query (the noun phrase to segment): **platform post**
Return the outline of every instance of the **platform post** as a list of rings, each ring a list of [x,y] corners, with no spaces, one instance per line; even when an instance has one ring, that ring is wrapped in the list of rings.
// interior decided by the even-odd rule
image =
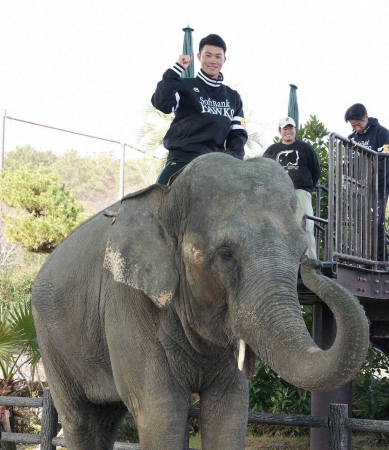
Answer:
[[[329,308],[323,303],[315,303],[313,306],[313,339],[320,348],[324,350],[329,348],[333,344],[336,334],[336,323],[333,315]],[[327,392],[312,392],[311,399],[311,415],[329,417],[330,413],[330,403],[341,404],[347,404],[349,415],[351,415],[352,401],[352,383],[350,382],[335,390]],[[329,437],[329,428],[310,428],[310,450],[330,450]],[[345,450],[351,450],[351,432],[347,430],[347,433]]]

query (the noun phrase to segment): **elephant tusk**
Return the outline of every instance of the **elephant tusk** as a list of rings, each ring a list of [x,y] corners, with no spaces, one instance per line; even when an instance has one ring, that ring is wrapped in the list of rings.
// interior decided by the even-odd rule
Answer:
[[[241,372],[243,369],[244,362],[245,358],[246,344],[244,340],[240,338],[239,342],[238,361],[238,367]]]

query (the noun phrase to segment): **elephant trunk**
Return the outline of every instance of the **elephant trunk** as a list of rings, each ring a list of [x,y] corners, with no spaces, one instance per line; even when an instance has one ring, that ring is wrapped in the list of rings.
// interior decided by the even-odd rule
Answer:
[[[367,319],[363,309],[359,302],[353,295],[330,279],[322,275],[319,263],[314,260],[306,259],[301,266],[301,276],[305,286],[314,292],[328,305],[335,317],[337,328],[337,332],[334,344],[327,350],[320,349],[314,342],[309,334],[301,315],[300,306],[296,295],[295,300],[282,294],[268,302],[266,307],[261,306],[260,321],[267,331],[258,333],[253,330],[241,338],[246,340],[256,354],[268,364],[284,379],[294,385],[311,391],[328,391],[338,388],[353,378],[361,367],[365,359],[369,342],[369,328]],[[255,336],[255,340],[250,339]]]

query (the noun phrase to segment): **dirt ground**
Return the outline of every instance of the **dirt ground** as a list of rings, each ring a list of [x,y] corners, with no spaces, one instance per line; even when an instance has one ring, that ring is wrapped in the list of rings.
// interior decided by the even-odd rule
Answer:
[[[259,450],[263,449],[282,450],[309,450],[310,448],[309,437],[292,438],[282,437],[269,437],[265,436],[263,437],[249,437],[246,441],[246,450]],[[389,436],[385,443],[385,437],[379,436],[375,437],[373,436],[352,436],[352,450],[382,450],[385,448],[389,448]]]
[[[248,437],[246,441],[246,450],[260,450],[264,449],[273,450],[310,450],[309,437],[292,438],[286,437],[262,436],[260,437]],[[353,436],[352,441],[352,450],[381,450],[389,448],[389,436],[380,435],[361,436]],[[17,450],[39,450],[40,446],[22,445],[21,444],[16,446]]]

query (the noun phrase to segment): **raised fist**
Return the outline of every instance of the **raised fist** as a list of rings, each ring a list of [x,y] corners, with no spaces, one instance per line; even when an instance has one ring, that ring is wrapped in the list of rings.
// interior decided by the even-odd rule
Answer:
[[[177,61],[178,65],[179,64],[186,69],[189,65],[193,59],[190,55],[180,55]]]

